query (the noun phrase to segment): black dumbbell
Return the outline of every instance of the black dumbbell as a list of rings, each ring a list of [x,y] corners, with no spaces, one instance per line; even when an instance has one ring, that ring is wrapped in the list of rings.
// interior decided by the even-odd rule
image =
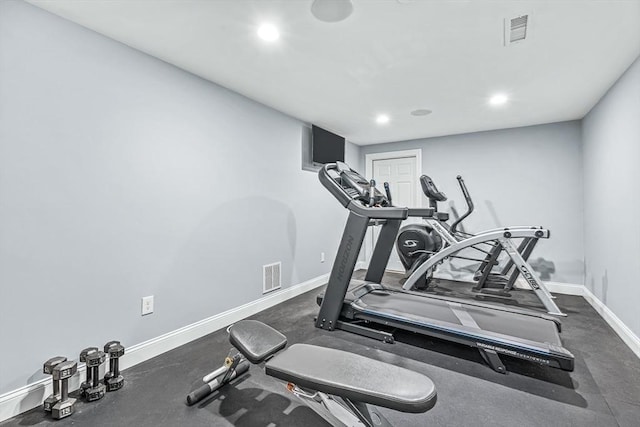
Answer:
[[[109,370],[105,375],[104,380],[107,392],[115,391],[123,387],[124,383],[124,379],[119,370],[119,359],[125,352],[125,348],[121,345],[119,341],[111,341],[104,345],[104,352],[108,354],[109,358]]]
[[[84,391],[84,395],[87,401],[89,402],[101,399],[105,395],[106,387],[99,380],[99,368],[101,364],[105,362],[106,354],[102,351],[97,349],[90,351],[85,355],[87,372],[91,371],[90,377],[92,378],[92,382],[88,388]]]
[[[92,376],[92,371],[87,364],[86,375],[86,380],[80,384],[80,389],[81,395],[84,396],[87,389],[91,388],[93,383]],[[79,362],[85,363],[87,362],[86,357],[88,353],[94,351],[98,351],[98,347],[89,347],[82,350],[79,356]]]
[[[43,404],[44,411],[51,412],[53,406],[60,401],[60,381],[53,379],[53,393],[44,400]],[[53,375],[53,369],[58,365],[63,362],[67,361],[67,357],[57,356],[46,361],[43,366],[43,373]]]
[[[60,381],[60,399],[52,408],[51,412],[54,419],[60,419],[69,416],[74,412],[76,400],[68,396],[68,381],[77,371],[77,362],[73,361],[65,361],[55,366],[52,373],[54,381]]]

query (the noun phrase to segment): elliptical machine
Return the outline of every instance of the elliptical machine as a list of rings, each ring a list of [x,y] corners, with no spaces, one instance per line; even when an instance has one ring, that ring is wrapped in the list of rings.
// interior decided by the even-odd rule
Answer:
[[[438,189],[432,179],[426,175],[421,175],[420,182],[422,189],[434,212],[432,216],[423,218],[424,224],[413,224],[403,227],[399,232],[396,241],[396,248],[406,272],[405,279],[414,276],[414,272],[429,260],[430,267],[426,269],[427,273],[415,275],[415,283],[403,286],[406,289],[410,289],[441,293],[433,276],[435,271],[446,258],[455,258],[470,261],[476,264],[458,269],[457,273],[468,276],[460,281],[476,281],[472,291],[501,298],[511,298],[511,292],[520,273],[538,296],[550,313],[559,313],[557,307],[543,284],[532,276],[531,267],[526,263],[540,237],[549,237],[544,232],[537,232],[532,235],[527,233],[518,236],[522,239],[517,247],[492,238],[482,239],[474,239],[494,230],[475,235],[465,232],[461,223],[474,211],[474,205],[468,190],[461,175],[457,179],[467,204],[467,211],[448,226],[449,214],[437,211],[437,204],[447,200],[446,195]],[[460,253],[463,249],[473,250],[482,257],[465,256]],[[450,254],[446,256],[434,256],[445,249]],[[515,227],[519,229],[539,229],[539,227]],[[518,261],[518,265],[514,265],[514,256]],[[506,253],[507,257],[500,257]],[[519,237],[514,234],[513,238]]]
[[[425,222],[421,224],[412,224],[402,227],[396,241],[396,248],[406,273],[405,278],[409,277],[417,267],[423,263],[432,255],[438,252],[446,245],[451,245],[473,235],[465,232],[461,222],[474,211],[474,204],[462,177],[458,174],[457,178],[467,204],[467,210],[450,225],[446,222],[451,218],[447,212],[438,212],[438,202],[448,201],[446,194],[438,189],[432,179],[426,175],[421,175],[420,180],[421,187],[429,202],[429,207],[434,209],[434,215],[429,220],[437,220],[442,228],[435,229],[431,226],[431,222]],[[468,273],[474,275],[474,280],[479,281],[482,277],[480,270],[493,265],[486,262],[486,259],[473,258],[457,254],[450,258],[457,258],[475,262],[483,263],[481,269],[475,269],[461,268]],[[422,277],[415,287],[425,290],[436,290],[428,282],[427,277]],[[471,247],[487,256],[492,246],[485,242]],[[487,277],[480,286],[481,288],[488,287],[486,282],[497,275],[493,274]],[[486,245],[484,249],[479,245]]]

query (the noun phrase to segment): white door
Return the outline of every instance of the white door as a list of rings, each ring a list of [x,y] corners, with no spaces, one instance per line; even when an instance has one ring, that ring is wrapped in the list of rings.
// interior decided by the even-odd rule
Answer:
[[[374,159],[372,163],[372,177],[376,182],[376,187],[384,194],[384,182],[388,182],[392,198],[392,202],[394,206],[419,207],[419,200],[417,200],[417,188],[418,184],[416,176],[417,164],[417,160],[415,156],[408,157],[381,159]],[[405,271],[400,261],[394,245],[387,267],[388,270]],[[377,238],[381,227],[373,227],[372,237],[369,238],[368,246],[372,249],[367,250],[368,258],[372,252],[373,245]],[[410,222],[406,221],[403,225]]]

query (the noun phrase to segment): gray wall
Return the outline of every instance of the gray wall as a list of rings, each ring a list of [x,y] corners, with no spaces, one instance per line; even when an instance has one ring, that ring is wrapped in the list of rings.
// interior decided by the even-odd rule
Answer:
[[[556,273],[551,276],[552,281],[583,284],[583,226],[582,163],[580,143],[580,122],[575,121],[511,129],[483,132],[365,146],[360,149],[363,156],[367,154],[422,148],[422,172],[432,177],[440,190],[445,192],[450,199],[440,209],[449,211],[451,201],[459,212],[463,212],[466,206],[456,179],[458,173],[463,176],[476,207],[475,211],[465,222],[467,231],[475,232],[504,225],[541,225],[551,229],[551,238],[540,242],[532,257],[542,257],[555,263]],[[426,207],[428,203],[424,197],[423,203]]]
[[[585,233],[586,286],[634,332],[636,336],[640,336],[640,317],[637,312],[640,301],[640,227],[640,166],[640,59],[637,59],[626,72],[583,120],[582,124],[584,161]]]
[[[348,142],[346,146],[345,155],[345,160],[349,162],[350,167],[361,173],[364,173],[364,159],[362,153],[362,147]]]
[[[316,174],[300,170],[303,123],[23,2],[1,1],[0,8],[0,330],[0,395],[39,378],[42,361],[59,354],[75,359],[80,349],[116,338],[129,346],[262,297],[262,264],[282,261],[284,287],[328,273],[347,213],[319,184]],[[140,317],[141,296],[155,295],[155,314]],[[320,264],[321,251],[327,254],[327,263]]]

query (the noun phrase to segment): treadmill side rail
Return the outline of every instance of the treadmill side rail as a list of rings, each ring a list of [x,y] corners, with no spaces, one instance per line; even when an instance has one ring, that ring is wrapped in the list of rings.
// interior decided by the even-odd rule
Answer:
[[[397,319],[388,318],[382,319],[378,316],[362,312],[355,315],[355,321],[369,321],[369,331],[376,331],[375,326],[377,322],[386,326],[408,331],[476,348],[485,357],[482,350],[490,350],[496,353],[525,360],[543,365],[568,371],[574,371],[574,356],[566,349],[557,345],[546,343],[539,343],[534,347],[521,346],[515,343],[511,344],[504,342],[497,341],[488,335],[484,339],[478,336],[472,338],[453,329],[445,327],[422,325]],[[344,328],[345,330],[367,336],[366,334]],[[488,364],[495,369],[493,365],[487,360]],[[378,335],[372,338],[381,339]]]
[[[382,341],[386,343],[393,344],[395,341],[394,337],[392,333],[387,332],[370,327],[359,324],[342,321],[337,321],[336,325],[336,329],[339,329],[359,335],[375,339]]]

